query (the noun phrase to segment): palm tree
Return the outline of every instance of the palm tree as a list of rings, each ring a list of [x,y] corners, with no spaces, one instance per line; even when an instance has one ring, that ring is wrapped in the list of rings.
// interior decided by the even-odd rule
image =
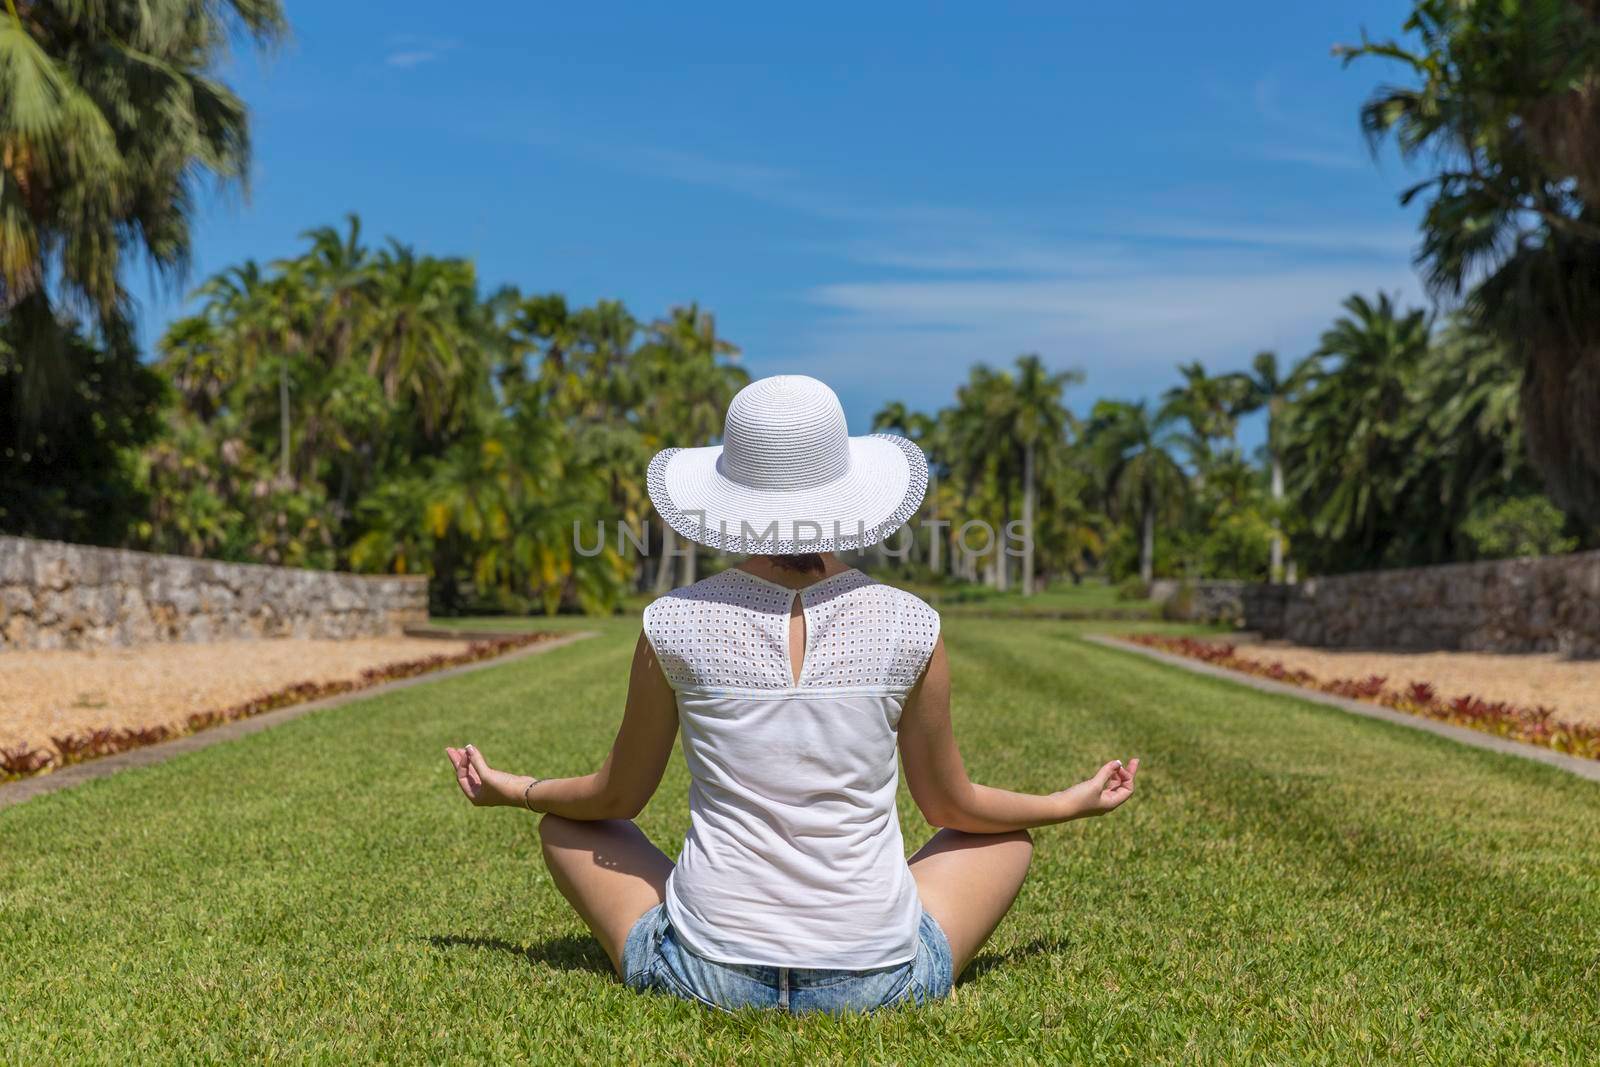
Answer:
[[[152,0],[137,4],[85,4],[54,0],[7,0],[0,26],[0,314],[27,319],[42,331],[57,323],[51,304],[52,288],[66,305],[90,308],[104,331],[126,316],[132,301],[120,281],[125,258],[140,258],[166,279],[179,279],[188,266],[194,187],[202,170],[231,185],[246,181],[250,146],[246,107],[213,73],[238,30],[258,47],[271,47],[287,30],[279,0]],[[52,377],[38,354],[56,346],[36,344],[21,366],[34,386]],[[44,404],[44,387],[20,391],[32,415]]]
[[[872,432],[890,432],[909,436],[909,429],[912,422],[922,416],[910,409],[901,401],[895,400],[887,403],[873,415]]]
[[[1285,543],[1279,514],[1284,494],[1284,476],[1281,435],[1285,409],[1294,393],[1299,389],[1312,363],[1302,360],[1287,377],[1280,374],[1276,353],[1262,350],[1253,358],[1250,372],[1240,372],[1232,376],[1239,388],[1241,413],[1266,409],[1266,446],[1270,475],[1270,495],[1274,510],[1271,522],[1274,532],[1271,543],[1269,572],[1272,582],[1282,581]]]
[[[1412,448],[1414,491],[1407,496],[1424,501],[1429,521],[1406,522],[1408,528],[1425,530],[1425,536],[1413,539],[1422,558],[1430,560],[1463,559],[1475,554],[1465,527],[1476,511],[1511,499],[1537,496],[1537,480],[1527,463],[1519,401],[1519,375],[1498,340],[1456,317],[1437,333],[1415,380],[1418,443]]]
[[[321,306],[314,343],[326,365],[335,366],[351,358],[365,328],[373,304],[378,300],[374,264],[367,248],[360,243],[361,219],[353,212],[346,215],[346,228],[343,234],[330,226],[318,227],[300,234],[311,246],[302,256],[275,265],[282,271],[299,275],[303,284],[319,295]]]
[[[1198,477],[1203,477],[1214,455],[1213,442],[1219,440],[1231,443],[1235,438],[1238,416],[1241,412],[1241,391],[1235,377],[1230,375],[1210,376],[1201,362],[1193,361],[1178,367],[1184,383],[1168,390],[1163,396],[1163,407],[1172,417],[1184,419],[1190,427],[1182,442]]]
[[[343,233],[331,226],[316,227],[300,235],[311,244],[301,255],[273,264],[305,297],[303,332],[305,349],[301,356],[319,369],[317,395],[307,398],[303,414],[303,449],[321,452],[325,437],[332,446],[331,459],[338,472],[338,489],[332,500],[335,521],[343,523],[349,517],[353,499],[359,495],[387,436],[379,425],[383,421],[367,388],[366,369],[359,350],[370,343],[380,296],[377,269],[369,249],[361,243],[361,218],[350,212]]]
[[[938,420],[923,413],[909,409],[901,401],[891,401],[874,414],[872,428],[874,433],[887,431],[900,435],[918,444],[928,458],[930,484],[925,500],[931,509],[933,521],[928,548],[928,568],[936,575],[941,572],[941,537],[939,523],[939,481],[937,461],[929,450],[937,434]]]
[[[1025,533],[1022,582],[1024,597],[1035,593],[1035,509],[1037,482],[1037,462],[1041,449],[1052,455],[1064,443],[1074,420],[1061,401],[1065,387],[1083,382],[1083,372],[1075,370],[1051,373],[1045,369],[1039,356],[1028,354],[1018,358],[1016,365],[1014,421],[1009,429],[1023,451],[1023,526]]]
[[[448,608],[461,607],[458,575],[466,575],[481,597],[536,597],[548,614],[570,600],[587,611],[607,611],[619,594],[627,566],[613,547],[605,546],[594,556],[574,552],[573,526],[602,508],[601,479],[585,466],[571,462],[560,423],[528,408],[509,419],[495,419],[487,434],[462,439],[442,455],[383,483],[362,506],[366,530],[351,548],[351,563],[359,570],[430,574],[440,580],[438,593]]]
[[[213,324],[214,332],[225,339],[232,353],[233,373],[252,378],[270,364],[276,370],[278,402],[280,482],[291,482],[290,361],[298,340],[296,325],[297,296],[291,283],[280,277],[267,277],[255,260],[247,260],[212,277],[195,292],[208,303],[201,315]]]
[[[388,248],[377,254],[373,267],[376,290],[369,339],[368,373],[377,378],[391,402],[405,396],[419,411],[424,437],[434,437],[461,411],[465,399],[460,388],[475,388],[479,380],[483,353],[472,334],[471,305],[476,303],[476,278],[470,261],[418,255],[412,247],[391,240]]]
[[[1419,38],[1419,47],[1367,40],[1339,50],[1348,62],[1374,55],[1403,65],[1416,82],[1378,89],[1362,109],[1362,123],[1374,144],[1391,136],[1405,159],[1420,162],[1433,174],[1402,193],[1402,204],[1427,194],[1418,258],[1435,290],[1451,298],[1465,294],[1479,326],[1495,332],[1522,373],[1521,403],[1528,453],[1556,503],[1593,526],[1600,526],[1600,375],[1600,124],[1596,122],[1594,85],[1600,74],[1600,15],[1592,3],[1453,3],[1419,0],[1403,29]]]
[[[1040,497],[1042,504],[1037,533],[1037,544],[1042,558],[1053,571],[1065,571],[1078,585],[1091,565],[1104,557],[1103,517],[1091,504],[1090,484],[1092,476],[1082,463],[1084,449],[1081,440],[1075,440],[1051,463],[1044,465],[1040,480]]]
[[[629,362],[635,357],[635,341],[641,325],[620,302],[602,300],[591,308],[581,309],[571,316],[573,344],[569,352],[568,370],[575,375],[579,387],[573,395],[580,417],[592,421],[623,419],[637,402],[637,383],[627,371]],[[696,343],[693,331],[706,328],[706,323],[686,321],[684,317],[691,309],[674,309],[669,329],[679,346]],[[691,315],[701,315],[696,308]]]
[[[1140,534],[1140,579],[1147,584],[1154,578],[1155,529],[1158,519],[1172,515],[1187,492],[1187,481],[1182,468],[1170,451],[1180,440],[1171,427],[1177,416],[1166,410],[1151,411],[1145,402],[1099,401],[1092,410],[1089,438],[1097,443],[1115,502],[1123,512],[1137,518]]]
[[[483,298],[465,261],[432,258],[393,242],[379,253],[367,253],[354,216],[344,228],[309,230],[304,253],[266,268],[248,262],[207,282],[198,314],[174,324],[161,342],[162,366],[179,388],[168,437],[141,457],[160,529],[143,538],[150,546],[244,558],[429,573],[436,602],[447,610],[483,600],[514,609],[533,596],[546,606],[610,607],[630,572],[644,576],[622,549],[573,539],[574,524],[592,524],[596,516],[644,517],[646,502],[642,473],[651,450],[668,441],[704,445],[719,436],[725,406],[748,379],[708,311],[683,307],[649,327],[643,346],[637,321],[617,302],[570,310],[558,297],[527,298],[508,288]],[[657,576],[670,581],[678,560],[673,556]]]
[[[1430,322],[1421,308],[1401,313],[1386,294],[1374,302],[1356,294],[1344,301],[1345,312],[1323,336],[1305,371],[1305,386],[1287,413],[1283,451],[1290,470],[1290,491],[1310,518],[1311,531],[1329,545],[1343,544],[1341,563],[1380,563],[1388,536],[1386,522],[1396,500],[1407,494],[1418,451],[1416,434],[1427,413],[1420,412],[1416,391],[1418,374],[1429,352]]]
[[[1016,423],[1016,393],[1010,376],[979,363],[970,369],[968,381],[958,387],[956,405],[943,414],[952,455],[952,475],[961,482],[968,521],[983,521],[992,535],[984,551],[967,553],[963,563],[971,568],[979,557],[988,557],[989,584],[1002,592],[1008,587],[1008,560],[1001,534],[1011,513],[1011,490],[1017,479],[1018,453],[1011,432]],[[996,429],[1007,436],[996,442]]]
[[[713,443],[722,433],[724,412],[738,390],[749,382],[748,371],[731,361],[739,356],[739,348],[717,335],[714,316],[693,304],[673,309],[669,317],[651,324],[651,341],[638,355],[640,394],[645,398],[643,414],[647,432],[656,443],[669,440],[695,446]],[[662,521],[664,551],[656,573],[656,592],[663,593],[671,588],[671,562],[676,552],[676,534]],[[692,584],[696,576],[696,550],[691,544],[683,554],[683,584]]]
[[[208,423],[221,410],[232,375],[228,351],[216,323],[206,316],[191,316],[172,322],[157,344],[161,354],[159,365],[175,388],[184,409]]]

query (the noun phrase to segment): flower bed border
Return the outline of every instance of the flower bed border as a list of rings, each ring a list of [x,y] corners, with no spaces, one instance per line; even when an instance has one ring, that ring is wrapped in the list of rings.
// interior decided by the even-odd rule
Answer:
[[[367,668],[355,679],[294,683],[226,707],[193,712],[179,722],[148,727],[110,728],[51,737],[52,748],[36,748],[26,743],[0,749],[0,783],[40,776],[79,763],[177,739],[217,726],[299,704],[363,690],[399,680],[497,658],[508,653],[563,636],[555,631],[539,631],[521,635],[473,640],[460,652],[443,653]]]
[[[1389,689],[1387,676],[1373,675],[1363,679],[1320,680],[1306,670],[1286,668],[1281,662],[1261,660],[1239,654],[1235,643],[1153,633],[1123,635],[1125,640],[1152,649],[1229,670],[1335,696],[1379,705],[1396,711],[1473,730],[1525,744],[1538,746],[1581,759],[1600,760],[1600,724],[1572,722],[1555,718],[1555,710],[1541,705],[1529,707],[1467,695],[1443,698],[1429,682],[1411,682],[1403,689]]]

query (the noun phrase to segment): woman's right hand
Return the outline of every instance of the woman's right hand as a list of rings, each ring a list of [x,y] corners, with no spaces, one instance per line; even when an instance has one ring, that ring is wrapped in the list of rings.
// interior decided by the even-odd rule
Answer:
[[[1093,777],[1056,794],[1066,801],[1072,813],[1069,817],[1098,816],[1114,810],[1127,800],[1134,792],[1135,780],[1140,760],[1134,757],[1125,767],[1121,760],[1108,761]]]

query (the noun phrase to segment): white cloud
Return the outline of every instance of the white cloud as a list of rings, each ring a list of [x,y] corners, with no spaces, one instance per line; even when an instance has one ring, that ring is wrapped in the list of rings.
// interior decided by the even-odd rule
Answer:
[[[677,149],[587,143],[580,146],[583,153],[636,173],[724,191],[823,220],[876,227],[888,225],[934,227],[969,226],[985,222],[987,217],[969,210],[908,200],[891,203],[873,202],[818,186],[813,178],[789,169]]]
[[[899,397],[926,408],[947,404],[972,362],[1006,363],[1023,352],[1040,352],[1052,366],[1083,368],[1089,376],[1079,398],[1110,395],[1149,396],[1170,385],[1176,363],[1199,358],[1215,371],[1243,368],[1255,352],[1269,347],[1292,359],[1307,353],[1339,311],[1339,303],[1352,292],[1398,291],[1404,300],[1419,301],[1422,288],[1405,264],[1284,265],[1253,266],[1224,256],[1211,268],[1167,269],[1158,256],[1121,264],[1116,274],[1028,279],[925,279],[830,283],[812,288],[805,298],[821,311],[813,328],[798,340],[791,359],[843,388]]]
[[[426,50],[395,51],[386,56],[385,62],[390,66],[407,69],[438,59],[438,52]]]
[[[857,263],[925,273],[986,274],[1029,276],[1093,274],[1117,269],[1125,250],[1115,241],[1085,240],[1058,246],[1037,240],[1008,238],[992,233],[979,233],[942,242],[915,235],[902,235],[899,241],[879,239],[847,242],[841,246],[819,246],[828,251],[840,252]]]
[[[811,312],[773,348],[749,354],[756,373],[805,372],[825,377],[855,404],[895,397],[931,409],[948,403],[973,362],[1008,363],[1021,352],[1038,352],[1056,367],[1081,366],[1089,376],[1079,395],[1154,396],[1173,382],[1176,363],[1199,358],[1216,371],[1241,368],[1260,349],[1272,348],[1291,360],[1309,352],[1351,292],[1387,291],[1419,303],[1423,292],[1408,264],[1416,238],[1412,222],[1352,223],[1290,203],[1266,204],[1248,220],[1189,201],[1107,212],[1080,205],[1075,217],[1052,218],[1047,226],[1005,209],[968,210],[904,199],[881,201],[820,185],[803,172],[765,162],[712,157],[693,151],[574,139],[524,129],[512,134],[531,144],[578,154],[617,169],[720,191],[814,219],[817,237],[793,247],[836,265],[817,282],[794,295]],[[1253,100],[1264,118],[1280,115],[1276,86],[1268,80],[1257,85]],[[853,422],[871,414],[851,409]]]
[[[858,396],[896,396],[929,408],[946,404],[974,361],[1005,363],[1023,352],[1040,352],[1052,365],[1082,367],[1089,376],[1083,395],[1153,395],[1170,384],[1176,363],[1199,358],[1215,370],[1242,368],[1263,347],[1295,359],[1311,349],[1350,293],[1383,290],[1421,301],[1421,288],[1408,265],[1416,234],[1411,225],[1339,225],[1335,220],[1276,222],[1209,215],[1197,204],[1188,216],[1100,216],[1074,237],[1040,234],[1030,221],[912,202],[881,204],[819,192],[795,171],[671,150],[607,151],[616,164],[659,177],[717,189],[816,218],[843,236],[811,242],[803,247],[841,260],[836,280],[814,285],[799,295],[816,312],[782,352],[761,354],[758,372],[804,371],[824,376],[838,388]],[[1271,91],[1264,87],[1257,97],[1270,109]],[[865,267],[877,276],[848,279]]]
[[[1219,354],[1259,336],[1284,334],[1312,320],[1325,324],[1352,289],[1372,292],[1375,272],[1307,267],[1287,270],[1174,274],[1152,271],[1135,277],[1050,279],[1026,281],[973,280],[834,283],[817,287],[807,295],[811,303],[845,314],[844,325],[858,333],[906,330],[954,332],[973,336],[992,331],[1020,336],[1091,338],[1122,353],[1176,362],[1200,351]],[[1378,274],[1389,288],[1417,288],[1408,271]]]
[[[1061,365],[1080,365],[1089,372],[1091,391],[1139,394],[1155,390],[1178,362],[1199,358],[1214,368],[1242,367],[1256,350],[1273,347],[1295,356],[1309,350],[1351,292],[1397,291],[1413,301],[1422,301],[1422,288],[1408,265],[1412,234],[1408,229],[1238,223],[1197,214],[1195,220],[1131,220],[1110,227],[1121,237],[1048,241],[1010,236],[998,229],[938,244],[920,236],[899,250],[891,239],[845,248],[855,262],[890,268],[890,276],[834,281],[811,287],[801,297],[819,311],[813,327],[797,344],[807,358],[830,363],[841,377],[879,374],[887,364],[914,368],[918,379],[937,378],[946,396],[974,360],[1005,361],[1022,352],[1037,351]]]
[[[1314,254],[1392,258],[1409,256],[1418,242],[1415,227],[1409,220],[1401,220],[1392,225],[1377,227],[1358,225],[1309,225],[1302,223],[1270,223],[1200,218],[1186,220],[1156,219],[1129,222],[1125,231],[1150,238],[1219,246],[1251,247]]]
[[[405,70],[436,61],[460,46],[460,41],[450,38],[440,38],[409,34],[398,34],[388,37],[386,44],[389,50],[383,61],[389,66]]]

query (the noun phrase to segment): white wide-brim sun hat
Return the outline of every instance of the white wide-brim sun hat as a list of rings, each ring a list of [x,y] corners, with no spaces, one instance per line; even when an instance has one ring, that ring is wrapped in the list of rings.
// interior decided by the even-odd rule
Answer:
[[[920,505],[928,483],[927,461],[917,444],[888,433],[850,438],[840,400],[826,384],[807,376],[784,375],[755,380],[734,396],[727,413],[721,446],[664,449],[653,458],[648,470],[648,493],[657,512],[672,529],[690,541],[727,552],[764,555],[825,552],[863,548],[882,541],[910,519]]]

